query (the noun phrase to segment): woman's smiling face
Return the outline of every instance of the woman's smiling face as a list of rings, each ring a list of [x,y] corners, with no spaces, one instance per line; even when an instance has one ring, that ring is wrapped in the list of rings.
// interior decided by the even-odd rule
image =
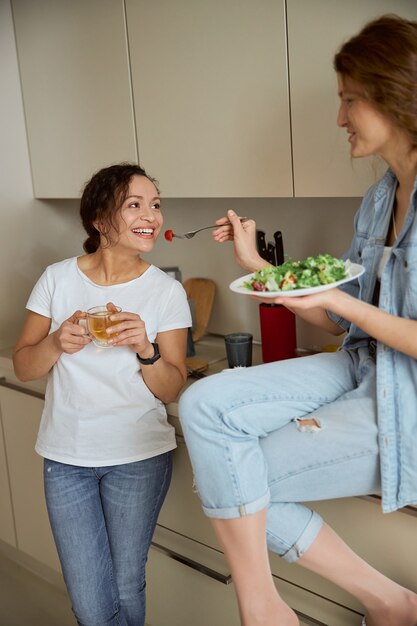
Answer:
[[[118,231],[115,241],[116,246],[132,247],[137,251],[142,253],[151,251],[160,232],[163,224],[163,219],[160,208],[160,199],[159,194],[153,182],[144,176],[133,176],[129,184],[129,189],[126,197],[116,219]]]
[[[351,156],[355,158],[373,155],[379,155],[386,159],[394,145],[395,139],[398,135],[398,130],[390,120],[383,114],[367,99],[363,88],[357,83],[347,77],[338,74],[338,91],[340,102],[337,123],[340,127],[346,128],[348,135],[348,140],[351,146]]]

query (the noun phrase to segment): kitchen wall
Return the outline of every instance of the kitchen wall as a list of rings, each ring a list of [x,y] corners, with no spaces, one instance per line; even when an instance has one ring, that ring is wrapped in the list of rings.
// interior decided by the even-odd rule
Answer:
[[[0,0],[0,82],[1,88],[0,111],[0,214],[1,218],[0,239],[0,348],[7,347],[15,342],[25,316],[25,303],[31,287],[45,265],[65,256],[76,254],[80,252],[81,231],[77,223],[75,203],[58,202],[43,202],[33,199],[28,152],[12,20],[9,0]]]
[[[297,259],[323,252],[338,255],[348,248],[351,239],[353,217],[359,203],[358,199],[293,199],[249,198],[229,199],[174,199],[163,201],[165,225],[178,233],[210,224],[224,213],[227,208],[234,208],[240,215],[251,216],[256,220],[258,227],[265,231],[272,241],[275,230],[281,230],[284,238],[285,254]],[[171,244],[161,240],[152,254],[147,257],[160,266],[176,265],[181,268],[183,279],[193,276],[212,278],[218,287],[209,328],[212,332],[222,333],[245,330],[253,333],[255,338],[259,339],[259,305],[249,298],[235,294],[228,289],[230,282],[246,273],[234,261],[231,243],[217,244],[212,240],[210,231],[204,231],[190,240],[174,239]],[[298,346],[303,347],[321,346],[337,342],[333,337],[301,322],[297,328]]]
[[[0,241],[0,348],[8,347],[16,341],[25,317],[25,303],[34,283],[46,265],[61,259],[82,253],[83,232],[78,220],[78,202],[58,200],[41,201],[33,199],[27,144],[12,20],[9,0],[0,0],[0,81],[2,93],[0,104],[0,209],[1,220]],[[170,199],[163,202],[165,226],[177,232],[208,225],[231,206],[242,215],[254,217],[259,227],[271,237],[275,230],[281,230],[284,236],[285,252],[294,258],[325,252],[337,255],[346,249],[350,240],[353,216],[360,200],[350,198],[340,199],[229,199]],[[209,232],[203,232],[192,240],[167,242],[162,238],[148,260],[160,266],[179,266],[184,280],[189,277],[210,277],[217,283],[217,293],[209,330],[219,333],[241,330],[250,330],[259,339],[258,305],[248,299],[230,292],[227,284],[244,273],[234,262],[231,245],[214,245]],[[300,323],[298,327],[298,345],[304,347],[327,344],[335,339]],[[162,196],[165,184],[160,180]],[[149,173],[158,178],[158,171]]]

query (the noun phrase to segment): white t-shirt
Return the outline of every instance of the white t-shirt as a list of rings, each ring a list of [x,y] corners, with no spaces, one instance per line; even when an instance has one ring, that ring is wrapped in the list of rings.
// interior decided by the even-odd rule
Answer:
[[[384,246],[383,253],[381,257],[379,265],[377,269],[377,279],[381,280],[382,274],[385,266],[392,251],[392,246]]]
[[[42,456],[56,461],[74,465],[94,467],[133,462],[161,454],[176,447],[173,427],[168,424],[164,404],[153,395],[144,382],[140,370],[140,364],[134,352],[127,346],[100,348],[91,342],[76,354],[70,355],[63,353],[49,373],[46,392],[46,399],[35,450]],[[119,285],[103,286],[95,284],[79,269],[76,257],[49,266],[35,285],[27,303],[28,309],[51,319],[51,333],[77,310],[85,311],[90,307],[112,302],[126,311],[138,313],[144,321],[149,340],[154,341],[157,333],[191,326],[191,318],[185,291],[181,284],[156,267],[151,265],[140,277]]]

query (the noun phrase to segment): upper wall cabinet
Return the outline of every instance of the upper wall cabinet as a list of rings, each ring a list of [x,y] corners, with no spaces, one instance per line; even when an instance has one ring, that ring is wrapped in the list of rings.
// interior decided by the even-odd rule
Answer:
[[[371,184],[375,182],[386,168],[385,164],[375,158],[351,160],[346,130],[337,128],[336,122],[338,107],[337,84],[336,75],[333,69],[333,57],[343,42],[356,33],[368,21],[385,13],[395,13],[409,19],[417,19],[417,0],[351,0],[347,2],[343,0],[287,0],[292,133],[295,197],[361,196]]]
[[[140,161],[159,180],[163,195],[185,197],[292,196],[292,186],[286,45],[285,0],[209,0],[197,2],[193,0],[126,0],[126,10]]]
[[[35,197],[43,198],[77,198],[84,183],[94,171],[105,165],[122,160],[137,160],[137,155],[125,30],[124,0],[12,0],[19,63]]]
[[[417,0],[221,0],[12,0],[35,196],[46,198],[76,198],[93,171],[114,162],[138,159],[151,175],[157,177],[164,197],[287,197],[360,196],[384,168],[373,159],[351,161],[346,132],[336,126],[338,102],[336,80],[332,65],[335,50],[370,19],[391,11],[417,20]]]
[[[70,0],[12,0],[33,179],[36,198],[77,198],[85,180],[98,168],[117,161],[138,159],[159,181],[164,196],[178,197],[253,196],[292,196],[292,184],[284,0],[242,0],[238,2],[181,0]],[[133,90],[130,84],[130,68],[133,76]],[[139,158],[134,147],[139,140]],[[127,13],[127,41],[124,9]],[[132,97],[136,116],[135,130]]]

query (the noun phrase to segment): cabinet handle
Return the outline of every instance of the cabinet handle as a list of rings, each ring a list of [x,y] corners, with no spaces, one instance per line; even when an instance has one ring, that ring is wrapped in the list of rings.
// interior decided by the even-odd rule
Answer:
[[[45,394],[27,388],[7,381],[5,377],[0,377],[0,386],[11,389],[18,392],[23,393],[30,396],[45,400]]]
[[[152,547],[169,557],[199,572],[224,584],[227,585],[232,582],[232,578],[230,574],[223,574],[189,558],[155,542],[152,542]]]

